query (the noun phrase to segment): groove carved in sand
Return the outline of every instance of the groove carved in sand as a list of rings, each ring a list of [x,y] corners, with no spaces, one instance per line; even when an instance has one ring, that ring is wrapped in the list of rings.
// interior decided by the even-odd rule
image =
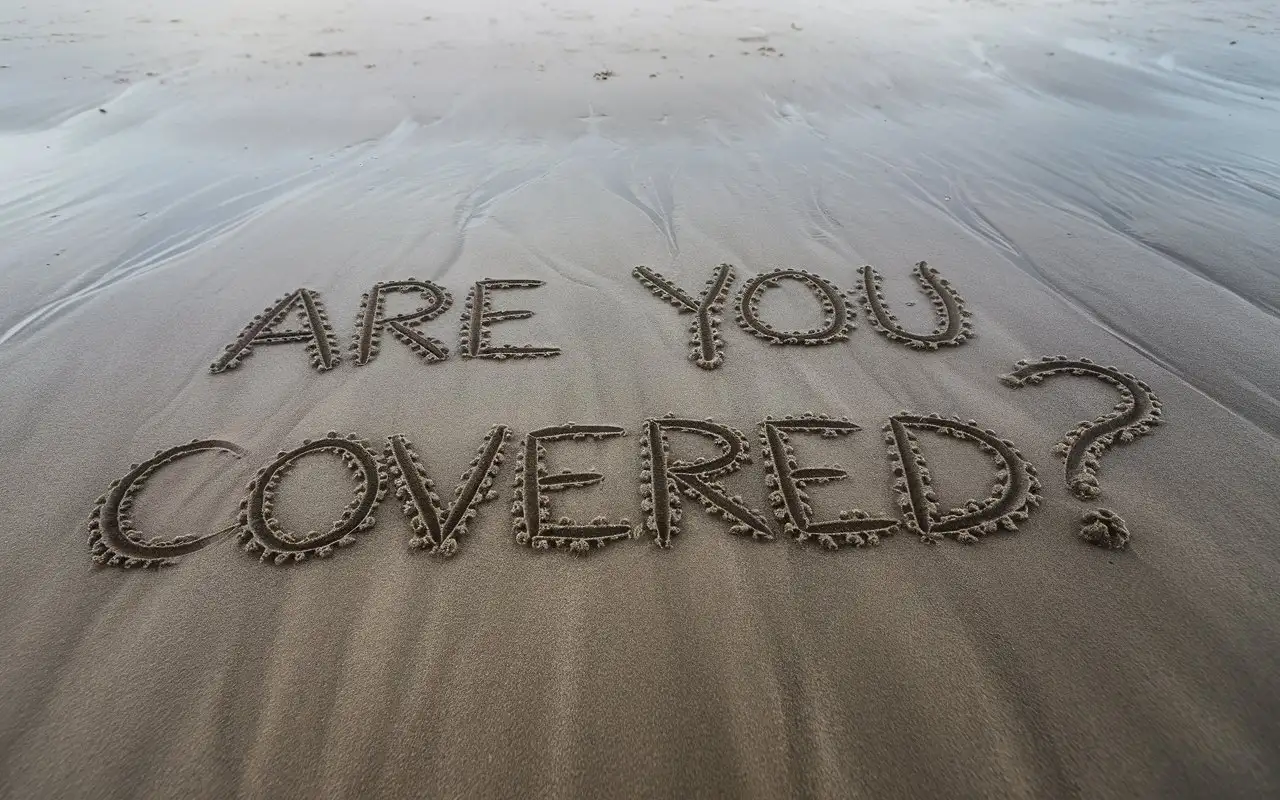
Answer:
[[[772,541],[774,534],[760,513],[748,507],[740,495],[729,496],[718,480],[737,471],[751,460],[745,435],[740,431],[708,420],[680,419],[669,414],[663,418],[646,420],[641,447],[641,479],[642,509],[646,514],[646,526],[660,547],[670,548],[674,537],[679,534],[682,515],[681,493],[700,502],[709,513],[722,516],[730,525],[730,533],[749,536]],[[712,439],[721,451],[715,459],[698,458],[691,461],[673,458],[667,434],[672,431],[681,431]]]
[[[893,463],[894,488],[899,497],[899,505],[906,518],[906,528],[926,541],[935,542],[950,535],[963,543],[976,543],[980,537],[1002,528],[1013,531],[1041,501],[1041,486],[1035,467],[1028,462],[1009,440],[1000,438],[993,430],[980,428],[975,421],[963,422],[957,418],[945,418],[935,414],[925,416],[899,412],[884,428],[889,457]],[[963,507],[940,512],[927,462],[912,430],[929,430],[973,443],[992,458],[997,468],[995,485],[989,497],[983,500],[970,499]]]
[[[479,358],[499,360],[558,356],[562,351],[557,347],[526,344],[520,346],[496,344],[492,343],[492,325],[499,322],[527,319],[535,315],[533,311],[494,309],[489,295],[490,291],[537,288],[544,285],[544,281],[527,279],[484,279],[475,283],[466,300],[460,328],[461,356],[468,359]]]
[[[434,283],[411,277],[405,280],[376,283],[361,299],[361,307],[357,317],[351,348],[356,366],[366,365],[377,357],[384,329],[390,328],[392,334],[428,363],[443,361],[448,358],[448,350],[444,343],[423,333],[420,326],[435,319],[448,310],[452,302],[451,293]],[[389,293],[419,293],[427,303],[413,311],[388,317],[385,312],[385,296]]]
[[[897,316],[888,311],[879,274],[869,265],[863,267],[860,293],[864,307],[874,328],[889,339],[919,350],[935,350],[941,346],[958,346],[974,335],[969,313],[963,299],[935,269],[923,261],[915,266],[914,273],[923,291],[929,298],[940,318],[938,325],[931,334],[919,334],[908,331],[900,325]]]
[[[644,266],[638,266],[633,271],[633,276],[656,296],[672,305],[681,313],[694,313],[697,319],[689,326],[691,348],[690,359],[703,369],[716,369],[724,363],[724,342],[720,332],[721,319],[720,313],[727,298],[734,275],[732,265],[721,263],[706,284],[704,291],[695,299],[690,294],[656,271]]]
[[[1115,512],[1105,508],[1096,508],[1088,511],[1082,516],[1079,537],[1089,543],[1105,549],[1126,550],[1131,538],[1131,534],[1124,520]]]
[[[736,319],[740,327],[752,335],[774,344],[813,346],[831,344],[847,340],[854,324],[845,295],[841,290],[822,277],[808,271],[790,269],[777,270],[754,277],[747,281],[739,295]],[[759,315],[760,300],[766,289],[778,286],[782,280],[792,280],[805,284],[819,300],[823,313],[823,321],[820,327],[807,330],[782,331],[765,322]]]
[[[1045,378],[1057,375],[1089,376],[1105,381],[1118,389],[1122,398],[1111,413],[1104,414],[1091,421],[1080,421],[1054,449],[1054,453],[1065,460],[1065,474],[1068,487],[1077,498],[1087,500],[1100,495],[1100,488],[1097,476],[1100,456],[1117,442],[1129,443],[1149,432],[1162,421],[1162,404],[1146,383],[1113,367],[1099,366],[1087,358],[1072,359],[1065,356],[1051,356],[1035,361],[1018,361],[1014,372],[1000,377],[1003,383],[1016,388],[1041,383]]]
[[[800,541],[814,540],[833,551],[843,544],[859,547],[878,544],[881,536],[892,535],[900,525],[895,519],[875,518],[862,510],[841,511],[837,520],[813,521],[813,509],[804,488],[811,484],[825,484],[848,477],[847,472],[837,465],[814,467],[800,467],[789,438],[794,435],[820,435],[825,438],[837,438],[850,435],[861,428],[847,419],[833,419],[823,415],[806,414],[798,417],[788,416],[782,419],[767,418],[761,425],[761,442],[768,459],[765,466],[766,480],[775,517],[783,523],[784,531]]]
[[[323,558],[332,554],[335,549],[356,543],[356,534],[374,527],[376,506],[385,494],[386,482],[382,466],[366,442],[354,434],[343,437],[331,430],[324,438],[304,441],[298,448],[278,453],[275,459],[260,470],[248,486],[248,495],[241,505],[240,538],[247,553],[258,553],[261,561],[282,564],[292,561],[303,561],[310,555]],[[354,476],[357,484],[354,499],[327,533],[319,534],[314,531],[300,538],[284,530],[274,512],[277,491],[285,475],[305,456],[326,452],[339,456]]]
[[[307,342],[306,348],[313,367],[321,372],[333,369],[339,361],[336,336],[328,320],[318,293],[306,288],[301,288],[282,297],[251,320],[236,339],[224,349],[223,355],[211,364],[211,372],[220,373],[238,367],[244,358],[251,355],[255,346]],[[302,326],[297,329],[281,328],[294,310]]]
[[[415,536],[409,541],[412,547],[445,557],[453,556],[458,550],[460,537],[466,534],[468,526],[477,515],[478,505],[498,497],[493,485],[504,458],[503,449],[511,434],[507,426],[495,425],[488,432],[476,455],[462,475],[454,493],[454,501],[446,507],[419,456],[405,435],[389,436],[384,458],[389,478]]]
[[[588,524],[579,524],[565,516],[552,522],[549,493],[597,485],[603,481],[604,475],[593,471],[574,472],[566,470],[558,474],[550,474],[546,464],[546,445],[556,441],[589,439],[598,441],[627,435],[624,428],[610,425],[584,425],[571,423],[539,429],[526,435],[516,456],[516,472],[512,509],[516,541],[540,549],[567,547],[574,552],[587,552],[593,544],[598,548],[617,540],[634,538],[637,534],[627,519],[612,524],[603,516],[595,518]]]
[[[137,496],[151,477],[168,464],[193,455],[210,451],[228,452],[239,458],[246,452],[236,444],[221,440],[194,440],[190,443],[155,452],[152,458],[139,464],[133,464],[126,476],[112,483],[107,493],[98,499],[88,522],[88,541],[93,560],[98,564],[131,568],[135,566],[146,568],[172,565],[181,556],[203,548],[222,536],[235,530],[236,524],[210,534],[202,535],[181,535],[169,540],[146,537],[135,526],[130,512]]]

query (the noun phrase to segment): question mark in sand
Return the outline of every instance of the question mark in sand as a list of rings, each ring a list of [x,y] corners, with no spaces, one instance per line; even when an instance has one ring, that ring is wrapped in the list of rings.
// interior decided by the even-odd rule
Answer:
[[[1003,383],[1015,388],[1042,383],[1045,378],[1057,375],[1091,376],[1111,384],[1119,390],[1122,398],[1112,411],[1092,421],[1081,421],[1052,451],[1065,460],[1065,475],[1068,488],[1080,500],[1087,501],[1097,497],[1101,491],[1097,475],[1100,456],[1117,442],[1128,444],[1162,422],[1162,405],[1149,386],[1131,374],[1121,372],[1113,367],[1103,367],[1086,358],[1074,359],[1059,355],[1046,357],[1036,361],[1018,361],[1014,372],[1000,377]],[[1081,537],[1095,545],[1112,549],[1124,549],[1128,545],[1130,533],[1123,519],[1110,509],[1098,508],[1086,512],[1082,519]]]

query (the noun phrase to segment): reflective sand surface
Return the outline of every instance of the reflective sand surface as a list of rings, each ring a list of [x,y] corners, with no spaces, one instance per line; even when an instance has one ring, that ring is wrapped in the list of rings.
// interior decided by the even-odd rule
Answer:
[[[1280,137],[1277,13],[1266,2],[1093,2],[513,3],[327,2],[0,3],[0,374],[4,375],[0,628],[9,632],[0,674],[0,795],[29,796],[405,795],[1263,796],[1280,790],[1276,528],[1280,374]],[[94,567],[83,542],[92,501],[135,460],[193,437],[234,439],[249,457],[179,466],[142,494],[139,525],[160,535],[217,529],[233,518],[244,484],[271,455],[334,428],[373,440],[407,433],[446,495],[493,422],[525,432],[570,420],[626,426],[625,441],[566,451],[564,468],[599,468],[605,484],[555,503],[578,517],[642,518],[636,480],[641,421],[670,412],[753,428],[768,413],[846,414],[866,430],[806,459],[842,462],[852,477],[821,493],[821,509],[896,510],[878,426],[901,408],[971,417],[1011,438],[1041,471],[1047,501],[1019,533],[930,547],[905,534],[856,552],[739,540],[688,500],[684,533],[671,552],[628,541],[581,558],[513,543],[510,467],[453,560],[408,552],[409,527],[389,499],[373,534],[326,563],[259,565],[230,537],[158,573]],[[955,350],[918,354],[876,335],[864,314],[849,342],[825,348],[768,348],[725,318],[725,366],[706,372],[688,362],[685,323],[630,276],[643,263],[695,289],[724,261],[744,276],[782,267],[806,268],[852,290],[861,264],[876,265],[905,323],[930,326],[907,269],[921,259],[937,266],[968,299],[978,336]],[[321,293],[344,350],[362,291],[413,274],[448,288],[456,306],[429,330],[457,350],[457,315],[473,281],[490,275],[547,281],[511,305],[537,314],[510,326],[512,340],[556,343],[560,357],[521,363],[423,362],[390,340],[376,363],[316,374],[296,347],[263,348],[236,371],[212,376],[207,365],[270,300],[303,285]],[[1117,401],[1110,387],[1069,380],[1014,392],[997,381],[1018,359],[1058,353],[1115,364],[1149,382],[1165,403],[1167,425],[1102,457],[1103,498],[1135,531],[1130,551],[1108,555],[1074,538],[1085,505],[1068,494],[1052,444]],[[296,529],[325,528],[349,499],[347,478],[318,466],[302,470],[283,502]],[[984,462],[936,449],[934,471],[947,504],[987,491]],[[759,464],[729,482],[758,508],[769,509]]]

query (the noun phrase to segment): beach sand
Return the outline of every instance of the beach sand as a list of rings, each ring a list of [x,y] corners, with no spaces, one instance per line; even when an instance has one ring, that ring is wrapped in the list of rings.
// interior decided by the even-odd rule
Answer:
[[[1270,3],[1122,2],[550,2],[43,2],[0,1],[0,522],[0,795],[7,797],[784,797],[1259,797],[1280,795],[1280,560],[1277,556],[1280,412],[1280,20]],[[352,545],[280,565],[260,536],[232,530],[162,568],[111,566],[95,501],[136,464],[192,440],[227,440],[244,453],[202,452],[155,471],[136,494],[133,523],[158,546],[235,527],[242,499],[298,536],[325,530],[384,474],[386,495]],[[506,426],[504,454],[451,558],[418,549],[386,465],[350,476],[328,452],[302,458],[277,487],[254,474],[308,439],[356,434],[379,459],[393,434],[414,450],[445,504],[493,425]],[[669,549],[657,546],[644,509],[660,486],[649,447],[666,430],[674,462],[718,455],[711,438],[656,421],[668,413],[741,430],[752,459],[720,482],[775,538],[740,536],[689,498]],[[861,428],[829,439],[792,432],[798,469],[840,463],[848,478],[807,489],[817,519],[855,508],[901,524],[875,546],[793,539],[775,513],[761,422],[808,413],[846,419]],[[738,295],[751,277],[802,269],[837,287],[849,337],[817,346],[771,345],[737,324]],[[586,551],[521,544],[511,506],[538,478],[528,433],[570,423],[618,427],[607,439],[543,441],[548,471],[598,472],[600,483],[548,496],[553,519],[627,521],[638,535]],[[924,541],[901,510],[890,451],[917,441],[943,510],[989,493],[1001,457],[1014,506],[1041,497],[1011,529]],[[412,276],[449,292],[450,308],[410,331],[448,347],[445,361],[411,350],[385,325],[375,355],[359,366],[361,295]],[[870,264],[904,329],[927,335],[939,320],[912,271],[923,260],[962,295],[973,337],[922,350],[878,332],[857,291]],[[1099,454],[1096,499],[1077,498],[1055,446],[1080,422],[1146,403],[1157,396],[1163,424]],[[303,342],[260,344],[233,369],[211,370],[257,313],[303,287],[334,329],[312,356]],[[733,265],[709,370],[691,360],[690,322],[632,275],[642,265],[697,298],[722,263]],[[493,308],[534,314],[485,324],[492,344],[559,347],[549,357],[491,360],[463,321],[468,297],[481,279],[541,281],[541,286],[488,286]],[[1056,355],[1111,365],[1145,383],[1135,396],[1087,373],[1016,388],[1000,381],[1022,360]],[[757,318],[778,329],[825,327],[807,283],[786,278],[762,294]],[[888,444],[881,428],[902,412],[973,420],[1019,451],[993,457],[968,440],[903,426]],[[1081,540],[1082,516],[1102,506],[1122,517],[1132,538],[1119,550]],[[385,317],[411,313],[427,295],[385,292]]]

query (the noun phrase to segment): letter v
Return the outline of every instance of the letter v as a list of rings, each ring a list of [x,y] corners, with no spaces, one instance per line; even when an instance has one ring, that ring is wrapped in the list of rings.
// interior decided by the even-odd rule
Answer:
[[[497,425],[489,430],[477,454],[463,474],[456,489],[454,502],[447,507],[443,503],[419,456],[404,435],[389,436],[384,458],[398,498],[414,532],[410,545],[446,557],[454,555],[458,548],[458,538],[466,533],[468,524],[477,514],[477,506],[498,496],[492,487],[503,460],[503,447],[511,435],[507,426]]]

